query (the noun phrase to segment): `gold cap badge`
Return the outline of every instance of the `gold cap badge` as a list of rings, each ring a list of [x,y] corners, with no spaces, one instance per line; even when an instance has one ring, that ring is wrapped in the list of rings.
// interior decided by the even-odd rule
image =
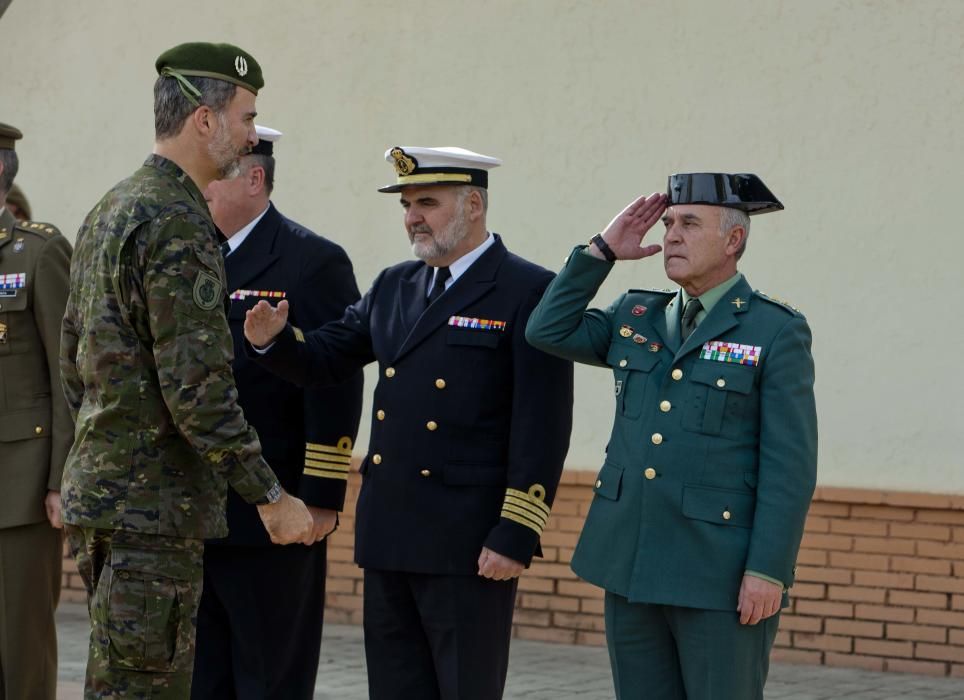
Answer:
[[[418,164],[416,160],[410,156],[400,147],[395,147],[389,152],[394,161],[394,167],[398,175],[409,175],[417,168]]]

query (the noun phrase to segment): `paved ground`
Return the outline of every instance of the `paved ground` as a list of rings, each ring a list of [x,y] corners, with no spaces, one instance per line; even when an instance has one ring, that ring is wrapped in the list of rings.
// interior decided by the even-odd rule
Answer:
[[[772,666],[766,693],[766,700],[964,700],[964,680],[895,674],[883,674],[856,670],[779,664]],[[505,699],[510,700],[613,700],[606,650],[515,640],[513,644]],[[326,629],[315,700],[367,700],[365,665],[360,627],[329,625]],[[86,654],[88,626],[85,606],[65,602],[58,613],[60,648],[58,700],[75,700],[82,697],[82,684]]]

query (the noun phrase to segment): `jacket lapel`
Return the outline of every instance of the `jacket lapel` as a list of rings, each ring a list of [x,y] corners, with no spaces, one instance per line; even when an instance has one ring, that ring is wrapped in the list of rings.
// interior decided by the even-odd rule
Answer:
[[[739,323],[738,315],[744,313],[748,308],[752,290],[745,278],[741,278],[724,296],[713,308],[703,321],[698,325],[676,354],[678,358],[712,340],[719,339],[721,335]]]
[[[432,268],[425,263],[418,267],[413,275],[400,281],[394,318],[399,319],[401,324],[399,339],[404,339],[408,337],[426,306],[426,300],[423,298],[427,287],[427,282],[432,272]]]
[[[677,291],[676,295],[670,299],[663,315],[665,338],[668,349],[675,354],[679,352],[681,340],[680,333],[680,307],[682,303],[682,295],[681,291]]]
[[[257,277],[267,268],[276,262],[280,255],[274,248],[278,232],[283,222],[282,217],[270,203],[268,210],[239,248],[225,258],[225,264],[229,294],[241,288]]]
[[[18,222],[8,209],[4,208],[0,214],[0,250],[13,239],[13,230]]]
[[[508,251],[498,235],[494,234],[495,242],[431,305],[419,317],[395,357],[396,361],[426,339],[440,326],[446,323],[450,317],[476,301],[494,288],[496,274]],[[423,266],[422,270],[427,278],[429,270],[428,266]],[[425,280],[422,278],[420,289],[424,290]]]

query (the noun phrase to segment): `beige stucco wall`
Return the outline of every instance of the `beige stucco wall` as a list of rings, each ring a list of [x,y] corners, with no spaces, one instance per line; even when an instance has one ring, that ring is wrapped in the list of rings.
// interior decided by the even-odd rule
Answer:
[[[363,289],[380,268],[410,255],[395,198],[374,192],[391,174],[380,153],[391,144],[462,145],[506,160],[492,176],[490,229],[503,233],[511,249],[552,268],[639,192],[662,189],[670,171],[717,170],[758,172],[784,202],[787,211],[755,219],[753,237],[742,267],[754,286],[791,301],[806,313],[814,330],[821,432],[821,484],[964,493],[964,463],[958,441],[964,419],[964,384],[960,371],[962,274],[961,167],[964,162],[964,3],[954,0],[684,2],[504,0],[470,3],[453,0],[256,2],[14,0],[0,22],[0,118],[23,129],[21,182],[37,215],[73,234],[85,213],[108,187],[134,169],[151,148],[153,60],[161,51],[180,41],[206,39],[240,43],[261,60],[268,84],[258,102],[262,122],[283,130],[275,203],[287,214],[342,243],[352,256]],[[576,425],[569,460],[572,468],[595,468],[607,437],[612,407],[611,381],[604,371],[578,370]],[[667,286],[659,261],[619,264],[597,300],[602,304],[629,286]]]

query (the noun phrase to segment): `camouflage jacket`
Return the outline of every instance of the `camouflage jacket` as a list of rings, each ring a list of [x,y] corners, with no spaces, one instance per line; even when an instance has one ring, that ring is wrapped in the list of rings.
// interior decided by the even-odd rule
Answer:
[[[225,273],[216,232],[201,192],[187,174],[169,160],[153,154],[135,174],[111,189],[87,216],[77,236],[71,271],[71,289],[62,329],[61,376],[67,400],[76,421],[75,442],[66,459],[62,488],[65,522],[81,526],[127,530],[190,538],[220,537],[226,535],[225,503],[227,482],[247,501],[260,500],[274,485],[277,479],[262,457],[258,437],[242,415],[231,370],[232,342],[224,311]]]

